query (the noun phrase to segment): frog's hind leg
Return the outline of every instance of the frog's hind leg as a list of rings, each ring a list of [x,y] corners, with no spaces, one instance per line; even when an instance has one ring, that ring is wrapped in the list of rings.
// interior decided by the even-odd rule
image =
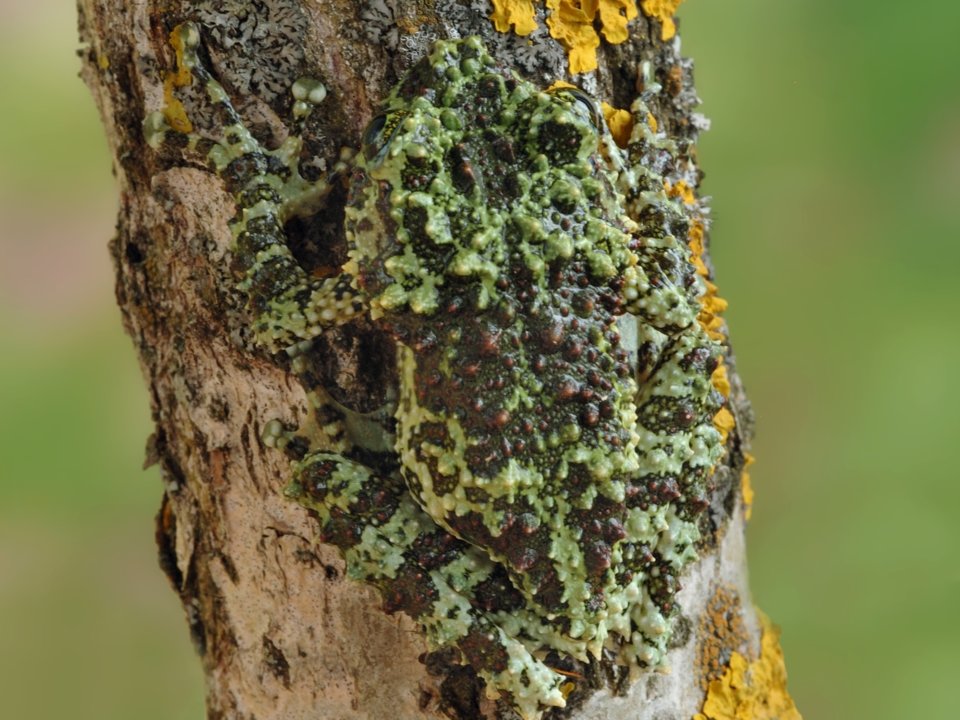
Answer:
[[[711,474],[723,451],[720,434],[713,421],[724,400],[711,383],[723,349],[706,334],[697,321],[684,330],[670,337],[647,326],[640,334],[639,387],[637,398],[638,469],[626,487],[627,526],[644,530],[628,538],[621,548],[624,566],[637,584],[638,596],[630,608],[631,630],[620,652],[623,663],[635,668],[659,665],[664,656],[681,572],[696,555],[695,544],[699,537],[698,518],[707,505]]]
[[[335,166],[331,177],[312,182],[303,178],[297,168],[303,141],[295,131],[275,151],[266,150],[249,131],[224,90],[199,59],[200,34],[194,23],[183,23],[172,32],[171,42],[176,50],[180,74],[186,72],[201,83],[223,121],[222,139],[210,145],[206,158],[236,198],[237,213],[230,223],[235,242],[235,258],[244,277],[238,287],[247,293],[251,309],[257,315],[254,327],[259,343],[272,351],[290,348],[319,334],[324,327],[343,323],[366,311],[362,299],[352,285],[353,277],[344,273],[328,278],[313,278],[301,267],[287,245],[283,224],[292,217],[313,214],[322,206],[332,186],[333,178],[346,168],[342,162]],[[173,129],[163,113],[154,113],[144,122],[149,143],[157,148],[169,133],[185,136],[191,149],[210,144],[193,130]],[[326,90],[316,81],[301,78],[294,86],[294,128],[297,132],[315,103],[322,100]]]
[[[455,646],[491,688],[510,694],[525,718],[537,718],[545,707],[566,704],[560,688],[566,679],[535,658],[524,644],[505,633],[492,617],[479,608],[475,594],[478,585],[490,578],[495,566],[486,554],[443,531],[415,502],[398,474],[383,476],[358,463],[335,454],[317,452],[298,463],[288,494],[317,514],[321,524],[320,540],[338,546],[345,557],[348,575],[378,587],[388,612],[402,610],[421,625],[434,646]]]

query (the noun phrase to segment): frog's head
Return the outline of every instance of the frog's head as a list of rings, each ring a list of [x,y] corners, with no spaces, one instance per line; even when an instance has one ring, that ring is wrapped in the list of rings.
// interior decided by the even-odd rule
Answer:
[[[346,227],[351,246],[351,267],[369,298],[374,315],[408,311],[430,315],[446,304],[446,293],[456,292],[482,309],[497,297],[497,283],[512,258],[520,257],[532,283],[555,258],[570,257],[577,237],[585,236],[592,207],[619,207],[606,154],[599,151],[608,131],[596,101],[578,88],[564,87],[543,91],[497,64],[477,38],[436,43],[431,53],[409,71],[365,130],[347,210]]]

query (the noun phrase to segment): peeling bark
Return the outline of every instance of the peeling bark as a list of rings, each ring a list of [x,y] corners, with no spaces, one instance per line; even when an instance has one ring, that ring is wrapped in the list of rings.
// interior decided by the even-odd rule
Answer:
[[[528,38],[495,32],[485,1],[413,0],[380,3],[213,0],[196,3],[105,0],[79,0],[84,78],[98,104],[112,151],[122,200],[116,234],[110,245],[117,276],[117,299],[151,393],[155,429],[147,457],[162,467],[165,488],[156,526],[161,565],[179,595],[206,674],[209,718],[507,718],[511,711],[486,699],[473,674],[430,654],[410,619],[383,614],[375,590],[343,578],[343,563],[335,550],[315,543],[315,523],[302,507],[284,498],[288,460],[258,442],[264,424],[275,418],[296,427],[309,416],[305,392],[288,368],[251,347],[230,269],[231,199],[213,173],[151,151],[140,126],[147,113],[164,106],[164,72],[174,66],[167,35],[172,27],[187,18],[201,21],[214,69],[262,137],[281,137],[289,102],[285,90],[302,73],[321,77],[331,94],[311,120],[309,150],[318,158],[335,158],[340,146],[355,146],[380,97],[436,37],[482,34],[493,54],[543,86],[566,76],[566,54],[543,31]],[[609,678],[597,677],[598,690],[577,707],[551,712],[550,717],[641,719],[690,718],[702,709],[713,656],[723,667],[732,652],[758,656],[761,630],[746,583],[741,473],[752,420],[730,357],[731,405],[736,421],[724,466],[719,467],[700,560],[685,574],[679,601],[683,611],[667,672],[652,672],[623,692]],[[677,43],[660,41],[659,25],[642,15],[630,24],[630,38],[620,46],[601,43],[598,72],[580,79],[586,90],[623,108],[634,98],[641,61],[649,61],[667,83],[672,101],[657,109],[674,137],[692,141],[702,123],[696,118],[690,64],[679,57]],[[329,352],[320,369],[333,394],[354,406],[375,406],[384,386],[382,376],[362,365],[357,330],[337,330],[324,339]],[[738,630],[732,633],[707,620],[721,587]],[[336,233],[338,217],[319,217],[314,233]],[[313,246],[305,231],[304,255],[343,252]]]

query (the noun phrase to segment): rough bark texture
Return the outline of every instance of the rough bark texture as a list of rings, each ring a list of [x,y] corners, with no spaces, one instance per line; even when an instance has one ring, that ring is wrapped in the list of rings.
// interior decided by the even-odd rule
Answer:
[[[167,33],[179,21],[198,18],[206,28],[206,43],[216,71],[262,134],[279,133],[288,105],[286,89],[304,70],[323,79],[331,93],[312,128],[311,152],[332,159],[341,145],[354,145],[382,94],[436,37],[483,34],[492,53],[544,86],[566,74],[567,54],[542,31],[529,38],[495,32],[486,2],[458,3],[429,0],[357,3],[352,0],[178,3],[140,0],[79,0],[85,79],[98,103],[114,156],[122,203],[111,250],[117,271],[117,298],[151,392],[156,431],[150,442],[149,461],[160,463],[165,481],[156,530],[162,565],[180,597],[206,674],[210,718],[470,718],[511,716],[484,698],[470,672],[431,664],[415,625],[404,615],[386,616],[373,589],[345,579],[337,551],[315,543],[315,522],[283,494],[288,462],[281,453],[263,448],[258,439],[264,424],[275,417],[297,426],[308,416],[304,390],[285,367],[251,347],[230,270],[230,199],[213,173],[155,153],[145,143],[141,123],[148,112],[164,106],[164,75],[174,64]],[[748,407],[731,365],[731,406],[737,421],[725,466],[720,467],[700,560],[687,573],[679,600],[683,610],[668,672],[652,672],[621,695],[606,682],[583,704],[563,712],[574,718],[686,719],[701,711],[708,680],[717,678],[733,651],[756,658],[762,631],[746,586],[740,475],[750,423]],[[579,80],[586,89],[624,108],[634,96],[640,60],[647,60],[676,86],[673,104],[659,109],[675,133],[696,133],[690,72],[673,43],[660,41],[660,25],[640,14],[625,44],[601,46],[598,71]],[[383,386],[358,366],[357,330],[330,332],[325,370],[331,389],[354,404],[374,404]]]

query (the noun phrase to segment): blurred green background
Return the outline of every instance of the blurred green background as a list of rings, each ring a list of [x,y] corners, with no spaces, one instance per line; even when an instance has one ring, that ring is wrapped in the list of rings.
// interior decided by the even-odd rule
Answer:
[[[698,87],[714,129],[702,141],[701,156],[714,209],[713,251],[741,372],[759,417],[753,477],[757,495],[749,542],[754,599],[782,626],[792,693],[807,720],[838,718],[956,718],[954,690],[960,668],[960,533],[957,458],[960,346],[956,269],[960,255],[960,80],[956,43],[960,4],[943,0],[917,5],[893,1],[690,2],[681,7],[683,49],[697,60]],[[77,76],[75,13],[69,2],[6,0],[0,7],[0,84],[6,97],[0,121],[0,717],[99,720],[201,718],[202,680],[178,602],[156,565],[152,525],[162,489],[156,469],[141,471],[144,442],[150,430],[147,395],[114,302],[106,242],[113,231],[115,196],[104,138],[92,101]]]

